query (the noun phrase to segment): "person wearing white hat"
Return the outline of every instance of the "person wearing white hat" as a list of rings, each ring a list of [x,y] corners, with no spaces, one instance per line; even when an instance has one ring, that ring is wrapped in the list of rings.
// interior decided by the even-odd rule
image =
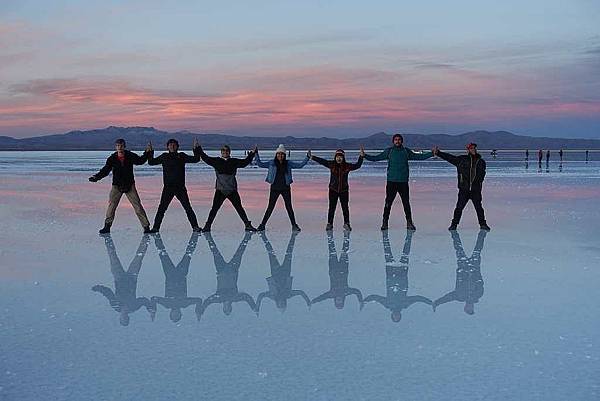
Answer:
[[[298,169],[304,167],[308,162],[311,156],[311,151],[309,150],[305,158],[300,162],[291,161],[286,159],[286,150],[284,145],[280,144],[276,150],[275,156],[272,160],[266,161],[261,161],[257,147],[256,149],[256,164],[260,167],[268,169],[267,175],[265,181],[271,184],[268,205],[263,217],[262,221],[257,228],[258,231],[265,231],[266,224],[272,213],[279,196],[283,197],[286,209],[292,226],[292,230],[297,231],[301,231],[296,221],[292,205],[291,197],[292,169]]]

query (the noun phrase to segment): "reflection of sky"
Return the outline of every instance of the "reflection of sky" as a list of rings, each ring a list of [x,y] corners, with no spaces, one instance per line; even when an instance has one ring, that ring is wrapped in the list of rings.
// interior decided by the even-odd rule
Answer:
[[[411,132],[456,132],[475,128],[511,130],[525,134],[564,136],[597,136],[600,115],[598,6],[588,1],[567,2],[547,1],[487,3],[465,1],[430,4],[387,2],[304,2],[295,4],[287,2],[207,4],[201,3],[177,7],[156,2],[103,2],[80,4],[64,1],[47,3],[21,1],[0,4],[0,134],[23,136],[113,125],[151,125],[162,129],[273,135],[278,134],[347,136],[402,129]]]

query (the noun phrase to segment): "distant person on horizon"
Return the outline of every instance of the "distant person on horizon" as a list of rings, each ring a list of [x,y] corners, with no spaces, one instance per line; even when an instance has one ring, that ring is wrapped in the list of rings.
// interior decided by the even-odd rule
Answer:
[[[529,157],[529,151],[530,150],[526,149],[525,154],[525,160],[528,161]]]
[[[285,206],[293,231],[301,231],[296,221],[291,199],[292,169],[302,169],[308,162],[312,153],[309,149],[305,158],[300,162],[291,161],[286,159],[286,150],[283,144],[280,144],[276,150],[275,157],[268,161],[261,161],[259,156],[258,147],[255,148],[256,156],[256,162],[259,167],[268,169],[267,175],[265,181],[270,184],[270,192],[267,209],[266,209],[262,220],[257,229],[259,231],[264,231],[267,223],[273,211],[280,195],[283,198]]]
[[[457,156],[434,149],[437,156],[456,166],[458,177],[458,197],[451,224],[448,229],[452,231],[456,230],[461,218],[463,209],[470,199],[476,211],[480,228],[484,230],[491,230],[486,222],[484,210],[482,204],[482,186],[486,172],[486,162],[477,151],[477,145],[474,143],[469,143],[466,147],[467,151],[466,155]]]
[[[185,183],[185,163],[197,163],[200,159],[199,155],[191,156],[183,152],[179,152],[179,142],[175,139],[169,139],[166,144],[168,150],[156,158],[154,158],[154,150],[151,143],[146,153],[149,165],[162,165],[163,173],[163,187],[159,204],[151,231],[154,233],[159,232],[165,213],[174,197],[178,199],[185,211],[189,222],[194,232],[200,232],[201,228],[198,225],[197,218],[191,205]],[[193,147],[197,147],[197,140],[194,140]]]
[[[589,160],[589,150],[586,150],[585,155],[585,160],[587,164]]]
[[[562,147],[559,151],[560,164],[561,163],[562,165],[563,159],[563,150]]]
[[[257,231],[252,225],[242,205],[237,185],[236,174],[238,168],[243,168],[250,164],[254,157],[257,149],[250,151],[245,159],[234,158],[230,157],[231,151],[229,145],[223,145],[221,149],[221,157],[212,157],[207,155],[203,150],[200,144],[197,141],[194,150],[194,154],[199,156],[205,163],[213,167],[216,175],[215,190],[211,209],[202,232],[210,232],[212,224],[218,211],[226,199],[229,200],[244,223],[246,231]]]
[[[151,233],[147,216],[142,204],[135,186],[133,168],[134,165],[143,165],[147,160],[146,154],[140,156],[130,151],[126,150],[126,143],[124,139],[117,139],[115,142],[115,152],[109,156],[104,167],[97,173],[88,178],[90,182],[96,182],[107,176],[112,172],[112,185],[109,197],[109,201],[104,226],[98,233],[105,234],[110,233],[110,229],[115,217],[115,212],[118,205],[123,194],[125,194],[132,205],[145,233]],[[147,150],[151,147],[149,143]]]
[[[349,212],[349,189],[348,178],[349,172],[359,169],[362,165],[365,153],[362,147],[360,153],[357,163],[348,163],[345,158],[345,152],[341,149],[336,150],[333,160],[326,160],[313,155],[312,160],[326,167],[330,170],[329,190],[329,202],[326,229],[328,231],[333,229],[334,216],[338,201],[338,198],[342,209],[344,223],[343,228],[347,231],[351,231]]]
[[[550,160],[550,150],[547,150],[546,153],[546,165],[548,165]]]
[[[409,196],[409,160],[424,160],[433,156],[433,151],[419,152],[415,152],[410,149],[403,146],[403,138],[401,134],[396,134],[392,136],[393,145],[376,155],[364,154],[366,160],[373,161],[388,160],[387,172],[386,195],[383,214],[381,230],[387,230],[392,205],[397,194],[400,194],[406,219],[406,229],[417,230],[413,222]]]

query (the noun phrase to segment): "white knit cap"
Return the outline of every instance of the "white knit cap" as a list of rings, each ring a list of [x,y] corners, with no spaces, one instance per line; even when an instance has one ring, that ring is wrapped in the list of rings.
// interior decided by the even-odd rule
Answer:
[[[278,148],[276,149],[276,153],[282,152],[280,153],[286,153],[286,150],[283,144],[279,144]]]

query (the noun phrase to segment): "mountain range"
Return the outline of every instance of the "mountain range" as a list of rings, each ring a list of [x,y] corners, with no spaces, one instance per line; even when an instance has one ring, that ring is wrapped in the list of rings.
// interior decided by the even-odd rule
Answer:
[[[315,138],[287,136],[283,137],[237,136],[221,134],[198,134],[187,131],[169,132],[156,129],[152,127],[119,127],[111,126],[106,128],[84,131],[72,131],[62,134],[48,135],[18,139],[7,136],[0,136],[0,150],[110,150],[114,148],[114,139],[125,138],[128,149],[143,149],[150,140],[159,151],[170,137],[177,139],[183,149],[191,149],[193,138],[197,138],[206,150],[218,149],[224,144],[228,144],[234,149],[252,149],[255,144],[264,149],[272,149],[282,142],[288,149],[357,149],[362,145],[368,149],[381,149],[391,145],[391,135],[382,132],[359,138],[331,138],[323,137]],[[443,149],[463,149],[466,143],[475,142],[480,149],[497,149],[501,150],[516,149],[600,149],[600,139],[576,139],[541,137],[518,135],[505,131],[487,131],[479,130],[456,135],[442,134],[403,134],[406,147],[417,149],[428,149],[436,145]]]

